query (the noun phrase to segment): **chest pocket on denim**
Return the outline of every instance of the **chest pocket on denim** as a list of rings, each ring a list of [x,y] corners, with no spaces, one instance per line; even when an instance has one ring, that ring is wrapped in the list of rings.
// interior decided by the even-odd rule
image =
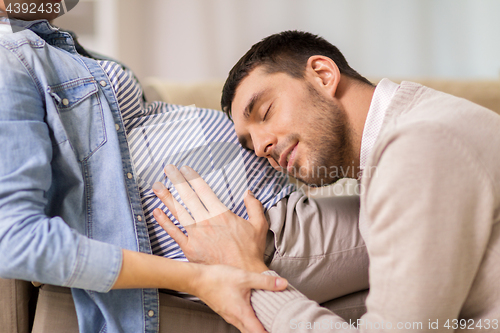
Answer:
[[[76,79],[52,86],[48,86],[48,91],[55,103],[61,120],[73,149],[75,152],[79,161],[85,160],[98,149],[105,142],[106,136],[102,110],[101,100],[99,99],[97,83],[93,77]]]

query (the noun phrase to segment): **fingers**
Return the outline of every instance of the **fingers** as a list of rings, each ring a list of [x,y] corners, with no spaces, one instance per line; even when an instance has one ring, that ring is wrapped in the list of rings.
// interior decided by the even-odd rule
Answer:
[[[263,207],[260,201],[254,197],[253,193],[249,189],[245,195],[244,200],[247,210],[249,217],[249,222],[258,230],[267,230],[269,227],[265,216]]]
[[[266,331],[261,323],[257,318],[253,309],[250,304],[247,303],[241,300],[235,304],[232,305],[232,313],[226,312],[221,312],[219,313],[225,321],[234,326],[242,333],[266,333]],[[239,309],[236,312],[235,309]]]
[[[199,198],[203,203],[210,213],[211,216],[216,216],[223,213],[229,209],[219,200],[219,199],[210,187],[196,171],[191,168],[187,166],[182,166],[180,171],[185,178],[193,188]]]
[[[242,317],[240,320],[240,324],[242,327],[242,332],[247,332],[251,333],[258,332],[262,332],[262,333],[266,332],[263,326],[259,320],[257,318],[253,309],[250,305],[246,305],[242,312]]]
[[[157,208],[152,212],[155,218],[158,223],[179,245],[182,250],[187,243],[188,239],[186,235],[167,217],[161,209]]]
[[[248,288],[255,289],[260,289],[274,291],[280,291],[285,289],[288,284],[287,280],[280,277],[270,276],[255,273],[251,273]],[[240,314],[235,321],[238,328],[243,332],[266,332],[260,321],[257,318],[253,309],[250,304],[245,304],[242,308]]]
[[[286,279],[279,277],[266,275],[255,273],[252,277],[249,288],[250,287],[253,289],[258,289],[274,291],[280,291],[286,289],[288,282]]]
[[[191,216],[179,202],[173,198],[169,190],[160,182],[153,183],[153,191],[167,207],[172,213],[179,222],[184,226],[186,226],[195,223]]]
[[[165,168],[165,173],[170,180],[174,185],[181,198],[192,213],[194,218],[196,222],[207,220],[209,217],[207,210],[201,203],[199,198],[197,194],[190,186],[190,185],[182,173],[173,165],[167,165]]]

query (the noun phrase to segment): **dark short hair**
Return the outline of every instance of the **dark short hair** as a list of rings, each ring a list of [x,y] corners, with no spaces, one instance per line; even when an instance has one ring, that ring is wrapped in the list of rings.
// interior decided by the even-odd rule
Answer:
[[[334,61],[342,74],[367,84],[372,85],[372,83],[362,76],[349,66],[345,58],[336,46],[333,45],[321,37],[308,32],[296,31],[286,31],[272,35],[253,45],[249,51],[239,60],[231,70],[225,83],[223,89],[221,101],[222,110],[231,118],[231,105],[235,96],[235,92],[242,80],[254,69],[258,66],[263,65],[268,74],[280,72],[286,73],[295,78],[303,78],[307,62],[310,57],[316,55],[322,55],[328,57]]]

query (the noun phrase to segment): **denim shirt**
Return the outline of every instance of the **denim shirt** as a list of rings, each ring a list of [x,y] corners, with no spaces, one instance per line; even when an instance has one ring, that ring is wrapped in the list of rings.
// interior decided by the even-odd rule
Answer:
[[[72,37],[67,33],[59,31],[44,20],[29,22],[11,20],[11,24],[24,25],[29,29],[0,36],[0,276],[71,287],[78,317],[80,332],[157,332],[159,327],[158,316],[159,308],[158,291],[154,289],[110,290],[119,275],[122,262],[122,248],[151,254],[151,249],[123,124],[112,87],[106,75],[96,61],[77,54]]]

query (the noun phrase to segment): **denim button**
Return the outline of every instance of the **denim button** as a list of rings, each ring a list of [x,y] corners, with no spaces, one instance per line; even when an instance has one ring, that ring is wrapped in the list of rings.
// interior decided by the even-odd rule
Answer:
[[[121,127],[117,124],[115,124],[115,127],[118,132],[120,128]]]
[[[142,217],[143,216],[139,215],[138,214],[137,219],[140,223],[142,221]]]
[[[69,100],[65,98],[65,99],[62,100],[62,104],[65,106],[69,105]]]
[[[132,179],[133,177],[134,176],[130,173],[127,173],[127,177],[128,179]]]
[[[148,312],[148,316],[151,317],[153,317],[155,313],[154,312],[153,310],[149,310]]]
[[[100,81],[99,83],[102,87],[106,87],[107,85],[108,84],[104,81]]]

